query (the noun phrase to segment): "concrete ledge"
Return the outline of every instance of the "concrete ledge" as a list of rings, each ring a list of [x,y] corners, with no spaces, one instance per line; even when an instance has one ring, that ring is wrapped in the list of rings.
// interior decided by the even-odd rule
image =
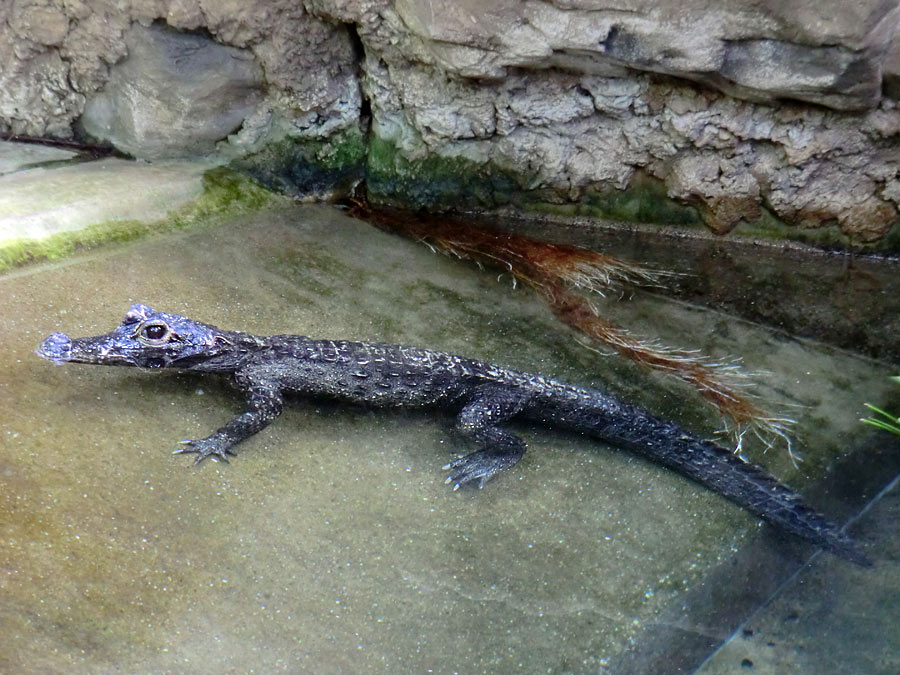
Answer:
[[[0,177],[0,244],[18,238],[39,239],[62,232],[82,229],[100,222],[133,220],[150,221],[164,217],[168,212],[199,197],[203,191],[202,174],[214,165],[203,162],[182,162],[172,161],[155,164],[138,163],[119,159],[105,159],[53,169],[37,168]]]

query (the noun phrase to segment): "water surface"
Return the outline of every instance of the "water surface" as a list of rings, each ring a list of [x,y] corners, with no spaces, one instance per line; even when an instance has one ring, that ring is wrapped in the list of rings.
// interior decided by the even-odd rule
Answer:
[[[275,210],[207,231],[161,237],[56,264],[32,267],[0,278],[0,368],[3,601],[0,626],[7,637],[0,670],[183,672],[353,672],[395,670],[422,672],[594,672],[619,663],[638,672],[676,632],[714,643],[733,631],[733,617],[762,598],[812,550],[761,527],[756,519],[707,490],[643,460],[571,434],[524,428],[530,450],[523,463],[482,490],[449,491],[440,467],[452,456],[472,449],[452,432],[449,416],[363,410],[295,400],[272,426],[240,446],[232,463],[193,465],[190,457],[170,455],[182,439],[203,437],[241,410],[240,398],[217,377],[73,365],[56,367],[31,353],[54,330],[78,336],[110,331],[134,301],[230,329],[405,343],[441,349],[612,391],[710,435],[718,422],[698,398],[680,386],[584,348],[525,290],[513,290],[509,280],[429,252],[425,247],[379,232],[326,206]],[[760,393],[793,413],[804,461],[798,470],[782,451],[747,451],[837,520],[851,517],[896,471],[887,459],[881,477],[846,469],[864,453],[876,459],[891,449],[858,423],[864,401],[888,401],[885,365],[814,343],[799,341],[733,317],[640,293],[629,301],[602,305],[636,332],[723,358],[741,355],[750,369],[762,372]],[[749,577],[762,579],[754,590],[741,587]]]

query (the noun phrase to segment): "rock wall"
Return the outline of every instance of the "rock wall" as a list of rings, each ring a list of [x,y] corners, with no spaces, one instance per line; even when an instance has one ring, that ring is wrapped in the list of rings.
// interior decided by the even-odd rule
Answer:
[[[900,87],[900,0],[820,1],[737,0],[724,5],[706,0],[502,0],[437,4],[428,0],[283,0],[255,3],[232,0],[152,0],[147,2],[20,0],[0,5],[0,128],[14,133],[68,137],[79,127],[141,158],[212,149],[284,190],[321,195],[352,182],[352,170],[367,152],[369,195],[376,200],[434,208],[453,206],[623,204],[630,194],[647,195],[648,184],[661,202],[656,220],[699,217],[717,234],[750,224],[789,224],[789,236],[826,232],[842,244],[886,243],[896,237],[900,197],[900,115],[895,98]],[[159,107],[164,114],[138,116],[135,92],[154,100],[174,91],[177,72],[191,75],[180,56],[156,68],[135,47],[143,26],[164,35],[162,25],[182,31],[183,48],[197,41],[235,48],[223,63],[242,61],[248,70],[226,86],[203,106],[183,105],[182,122],[172,118],[173,103]],[[357,130],[370,120],[371,135],[365,143]],[[156,79],[158,93],[143,91],[144,83]],[[646,220],[648,210],[641,206],[635,217]]]
[[[492,164],[516,176],[516,187],[528,190],[552,190],[560,200],[578,201],[594,190],[629,188],[638,174],[654,176],[663,182],[669,197],[698,205],[705,222],[716,232],[725,233],[743,221],[758,221],[766,208],[785,221],[810,229],[835,223],[857,241],[873,241],[885,236],[896,220],[899,193],[897,136],[900,120],[894,101],[884,101],[871,112],[849,115],[792,104],[773,106],[750,103],[672,81],[659,83],[646,76],[615,78],[544,71],[512,74],[501,82],[474,86],[462,80],[439,88],[432,86],[443,74],[418,67],[399,73],[370,62],[367,76],[373,102],[375,134],[395,144],[398,154],[413,161],[395,171],[421,176],[419,160],[435,155]],[[434,204],[454,203],[452,191],[431,197]],[[410,191],[410,181],[399,181],[396,192]]]
[[[110,141],[121,151],[147,159],[209,154],[215,150],[215,143],[238,129],[256,109],[263,92],[263,73],[260,64],[248,51],[222,45],[202,35],[183,33],[157,23],[145,28],[137,23],[124,35],[128,58],[110,70],[110,77],[103,89],[88,98],[84,112],[78,123],[89,136]]]
[[[429,1],[392,2],[359,31],[366,48],[363,89],[372,103],[374,135],[390,144],[387,157],[370,155],[370,187],[375,177],[382,196],[399,200],[417,198],[425,205],[459,204],[461,191],[474,197],[474,206],[510,199],[518,190],[538,191],[546,201],[577,202],[611,189],[625,190],[649,176],[661,181],[669,198],[695,206],[711,230],[724,234],[740,223],[779,220],[804,230],[835,225],[848,242],[882,241],[897,223],[900,113],[894,100],[882,95],[882,83],[896,74],[885,70],[900,15],[897,2],[821,3],[737,2],[720,9],[720,3],[627,1],[461,2],[434,12]],[[489,191],[441,176],[422,187],[420,177],[435,174],[435,156],[474,168],[493,167],[489,176],[474,170],[478,181],[494,180]]]
[[[235,145],[253,149],[261,140],[289,134],[322,138],[358,123],[360,106],[358,58],[347,27],[312,16],[295,0],[269,0],[257,3],[234,0],[136,0],[132,3],[115,0],[17,0],[0,4],[0,118],[0,127],[15,134],[70,138],[88,103],[103,98],[98,107],[122,107],[118,132],[108,134],[113,143],[131,144],[122,148],[138,157],[168,155],[148,140],[149,151],[128,130],[129,96],[173,96],[171,85],[193,85],[212,76],[209,66],[217,57],[221,64],[217,76],[226,79],[236,60],[255,63],[265,77],[262,95],[245,115]],[[229,57],[213,56],[202,59],[195,53],[204,42],[234,47]],[[182,43],[158,29],[150,38],[144,30],[156,24],[195,34],[183,36]],[[253,74],[238,75],[244,89],[257,87]],[[172,109],[159,108],[169,116],[156,125],[163,131],[171,124]],[[128,62],[129,47],[140,47],[137,62]],[[111,124],[108,110],[94,127]],[[192,113],[186,105],[182,119],[189,119]],[[197,99],[207,94],[198,90]]]

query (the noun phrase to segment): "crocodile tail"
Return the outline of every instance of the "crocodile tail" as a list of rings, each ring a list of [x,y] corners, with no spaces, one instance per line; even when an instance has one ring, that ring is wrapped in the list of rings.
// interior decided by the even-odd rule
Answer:
[[[643,411],[623,404],[608,396],[592,392],[599,397],[597,406],[579,407],[577,412],[570,410],[558,420],[566,425],[587,432],[615,445],[626,448],[678,472],[715,491],[763,519],[840,557],[862,566],[869,566],[873,563],[841,529],[805,503],[800,495],[764,470],[714,443],[695,438],[676,424],[659,419]]]
[[[654,456],[651,451],[643,451],[650,457],[718,492],[744,508],[776,526],[847,560],[862,566],[871,566],[872,562],[840,528],[807,504],[799,494],[760,467],[748,462],[741,457],[711,442],[694,439],[685,439],[682,435],[682,442],[663,452],[661,456]]]

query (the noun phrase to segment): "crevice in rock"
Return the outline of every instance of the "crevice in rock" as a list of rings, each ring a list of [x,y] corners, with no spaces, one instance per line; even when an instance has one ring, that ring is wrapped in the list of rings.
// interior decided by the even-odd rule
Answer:
[[[161,17],[151,22],[151,27],[156,29],[168,31],[175,34],[190,35],[213,41],[220,44],[228,44],[219,39],[205,26],[199,26],[195,28],[183,28],[171,25],[165,18]]]
[[[356,61],[358,76],[360,83],[360,94],[361,98],[359,116],[359,123],[364,136],[366,151],[367,152],[370,138],[372,118],[371,102],[364,89],[361,82],[365,65],[366,55],[365,46],[359,34],[358,28],[355,23],[346,23],[345,25],[352,46]]]

